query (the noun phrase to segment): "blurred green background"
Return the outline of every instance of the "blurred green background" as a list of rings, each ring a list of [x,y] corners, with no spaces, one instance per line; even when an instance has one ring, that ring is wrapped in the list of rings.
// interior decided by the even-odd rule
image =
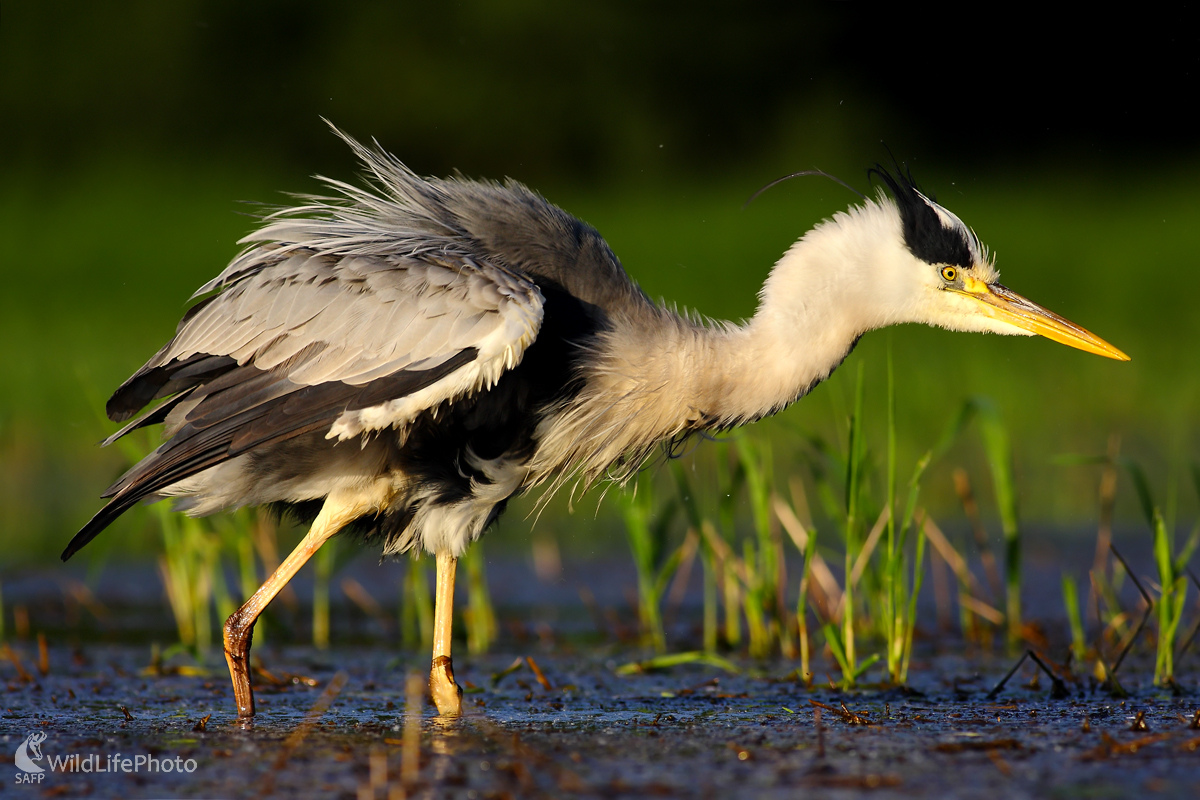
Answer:
[[[0,551],[6,567],[52,560],[99,503],[98,494],[125,466],[120,453],[95,446],[114,426],[101,418],[106,396],[167,339],[194,289],[223,267],[253,224],[254,202],[286,203],[285,193],[317,190],[314,172],[348,180],[359,169],[320,116],[362,139],[376,138],[420,173],[517,178],[596,226],[649,293],[714,317],[745,318],[769,266],[804,230],[856,199],[833,182],[810,178],[788,182],[743,208],[753,191],[780,174],[819,166],[868,192],[865,168],[894,155],[994,250],[1005,284],[1096,332],[1134,357],[1124,365],[1039,340],[973,336],[908,327],[866,336],[846,366],[865,361],[872,448],[884,448],[885,351],[890,337],[897,365],[902,478],[970,395],[992,396],[1010,428],[1025,518],[1062,526],[1087,526],[1095,516],[1096,472],[1053,463],[1063,453],[1102,453],[1114,433],[1183,517],[1194,518],[1196,502],[1184,474],[1199,452],[1200,325],[1195,294],[1200,236],[1200,141],[1194,121],[1200,42],[1186,15],[1051,25],[990,14],[986,24],[908,13],[885,17],[856,4],[554,3],[537,1],[436,3],[150,2],[5,4],[0,22],[0,95],[5,121],[0,160],[0,227],[4,277],[0,308]],[[796,407],[759,427],[786,473],[808,434],[840,435],[855,370],[845,368]],[[983,462],[973,441],[964,441],[930,472],[924,501],[935,514],[958,515],[948,470]],[[116,524],[108,537],[127,545],[148,519],[138,510]],[[518,510],[504,528],[514,539],[528,534]],[[595,528],[590,501],[569,526]],[[1128,496],[1117,512],[1137,518]]]

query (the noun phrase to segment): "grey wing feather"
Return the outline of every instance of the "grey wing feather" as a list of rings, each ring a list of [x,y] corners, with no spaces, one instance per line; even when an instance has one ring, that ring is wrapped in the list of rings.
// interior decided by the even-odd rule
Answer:
[[[457,261],[357,256],[336,258],[297,249],[275,265],[242,277],[192,318],[171,344],[142,370],[204,354],[231,356],[239,365],[279,371],[292,383],[309,386],[332,381],[358,386],[400,370],[434,368],[467,347],[480,350],[472,370],[444,392],[429,393],[434,404],[495,381],[504,370],[514,365],[540,328],[543,300],[537,287],[525,277],[491,264],[460,256]]]
[[[338,258],[293,248],[287,254],[269,246],[256,248],[238,260],[259,259],[216,295],[192,308],[181,323],[176,337],[113,394],[107,409],[113,420],[126,420],[155,398],[176,395],[106,440],[106,444],[139,427],[165,421],[168,439],[103,493],[112,500],[80,530],[62,554],[65,561],[134,503],[202,471],[254,449],[313,432],[342,439],[389,427],[402,428],[420,413],[491,384],[519,361],[540,330],[543,307],[542,293],[530,279],[499,266],[465,256],[432,260],[407,256]]]
[[[250,247],[194,295],[203,298],[186,313],[175,338],[114,393],[106,408],[112,420],[127,421],[154,399],[173,397],[111,436],[164,421],[168,440],[105,493],[114,499],[83,528],[63,555],[68,557],[138,499],[250,449],[304,433],[323,431],[327,437],[348,438],[388,427],[402,428],[424,410],[491,384],[519,362],[541,328],[544,300],[535,282],[545,279],[576,297],[596,325],[616,312],[629,316],[652,306],[596,231],[520,185],[419,178],[391,155],[361,145],[339,132],[365,164],[376,185],[364,189],[328,179],[341,198],[314,198],[268,217],[263,227],[243,241]]]
[[[164,414],[154,411],[122,431],[165,420],[169,440],[110,489],[108,495],[156,491],[182,477],[258,446],[317,430],[339,440],[390,427],[402,429],[423,411],[493,384],[520,359],[541,328],[543,297],[531,280],[496,265],[466,257],[434,261],[409,257],[328,256],[301,249],[282,254],[268,245],[255,254],[268,265],[247,271],[185,318],[174,340],[123,385],[109,402],[110,417],[123,420],[154,398],[194,388],[194,395]],[[181,373],[196,375],[194,382],[180,380]]]

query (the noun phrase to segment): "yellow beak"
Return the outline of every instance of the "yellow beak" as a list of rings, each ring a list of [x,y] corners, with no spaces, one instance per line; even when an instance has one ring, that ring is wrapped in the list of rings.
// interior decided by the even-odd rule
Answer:
[[[1000,284],[989,284],[968,277],[962,293],[984,304],[980,311],[988,316],[1077,349],[1118,360],[1129,361],[1130,356],[1083,328],[1013,292]]]

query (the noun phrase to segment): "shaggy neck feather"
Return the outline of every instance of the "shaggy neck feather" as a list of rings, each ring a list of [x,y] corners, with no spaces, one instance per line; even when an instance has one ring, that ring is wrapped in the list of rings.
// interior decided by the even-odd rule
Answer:
[[[530,470],[540,481],[563,467],[555,487],[577,468],[588,483],[607,476],[631,474],[660,441],[689,431],[740,424],[771,414],[799,398],[841,363],[860,334],[896,320],[885,318],[870,295],[880,289],[869,280],[881,273],[889,254],[863,247],[863,242],[880,241],[875,225],[900,225],[894,208],[870,203],[814,228],[779,260],[761,291],[759,311],[746,324],[704,324],[651,304],[630,309],[630,318],[617,319],[597,343],[583,392],[550,423],[539,427],[540,448]]]
[[[860,241],[887,239],[872,234],[871,229],[882,225],[900,226],[895,210],[872,203],[820,225],[799,241],[778,261],[762,290],[758,312],[744,325],[682,326],[674,328],[675,344],[658,348],[664,364],[676,363],[670,386],[678,387],[678,397],[687,407],[679,410],[686,415],[704,414],[726,425],[757,419],[774,412],[799,398],[840,364],[862,333],[900,320],[884,316],[875,298],[879,294],[878,277],[887,273],[878,266],[887,260],[887,253],[863,251]]]

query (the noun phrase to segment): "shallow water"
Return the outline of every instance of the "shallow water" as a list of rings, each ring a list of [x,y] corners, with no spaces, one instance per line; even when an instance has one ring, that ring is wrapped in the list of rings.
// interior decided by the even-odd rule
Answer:
[[[31,638],[8,641],[27,680],[6,654],[0,662],[0,792],[15,797],[221,797],[292,796],[470,798],[539,797],[843,797],[1064,797],[1195,796],[1200,777],[1196,652],[1189,652],[1177,664],[1186,694],[1177,697],[1148,685],[1154,668],[1144,647],[1135,650],[1119,673],[1130,698],[1114,699],[1087,677],[1068,685],[1065,699],[1052,698],[1048,679],[1027,662],[994,699],[988,696],[1016,659],[976,652],[951,633],[921,640],[911,671],[914,692],[873,687],[842,693],[827,685],[833,664],[813,664],[819,679],[811,689],[793,678],[798,662],[734,660],[739,673],[694,664],[654,673],[620,675],[617,667],[645,656],[625,640],[636,620],[626,603],[635,583],[628,560],[568,562],[558,580],[539,581],[526,561],[492,557],[487,567],[504,633],[493,654],[474,658],[456,644],[456,675],[468,690],[462,719],[443,722],[416,691],[414,745],[406,746],[406,679],[428,675],[429,652],[400,649],[394,624],[364,614],[344,601],[334,609],[335,647],[330,651],[287,645],[287,630],[304,639],[308,612],[275,605],[252,650],[267,671],[254,677],[259,716],[249,726],[236,721],[228,675],[218,653],[211,653],[201,675],[177,672],[193,663],[179,656],[153,672],[151,641],[173,642],[175,633],[154,566],[111,566],[90,585],[107,610],[98,614],[75,596],[84,576],[59,568],[4,579],[8,608],[24,607],[31,632],[43,631],[49,643],[47,673],[37,670],[38,648]],[[1062,607],[1057,576],[1068,565],[1091,565],[1087,540],[1065,550],[1033,537],[1026,558],[1026,613],[1044,620]],[[402,567],[363,558],[339,570],[392,609]],[[694,596],[673,612],[672,650],[695,646],[700,609]],[[18,759],[18,751],[32,733],[45,734],[39,760]],[[1048,623],[1050,657],[1062,655],[1064,624]],[[545,686],[525,662],[503,675],[516,659],[532,657],[545,673]],[[926,633],[937,627],[938,611],[923,599]],[[1145,561],[1145,542],[1134,540],[1122,550]],[[295,583],[300,598],[310,594],[303,573]]]
[[[34,670],[35,647],[15,648],[32,680],[22,681],[7,661],[0,727],[1,773],[9,796],[164,797],[325,796],[463,798],[506,797],[742,797],[847,797],[864,789],[896,797],[1194,796],[1200,776],[1200,731],[1193,722],[1198,700],[1133,685],[1134,697],[1118,701],[1084,682],[1058,701],[1021,671],[993,701],[986,696],[1011,664],[943,656],[914,665],[918,694],[868,688],[851,693],[805,686],[785,677],[794,664],[743,664],[741,675],[695,664],[657,673],[618,676],[613,668],[635,654],[606,648],[575,654],[566,647],[456,660],[458,679],[469,687],[461,720],[441,722],[421,700],[418,768],[400,781],[406,713],[404,680],[427,662],[378,648],[318,652],[308,648],[261,648],[263,660],[278,686],[256,677],[259,714],[249,726],[235,721],[227,675],[219,668],[201,676],[139,674],[149,663],[148,647],[85,645],[79,648],[52,647],[46,676]],[[41,776],[21,770],[13,755],[31,733],[43,732]],[[534,655],[551,688],[543,686],[526,665],[493,681],[518,656]],[[65,755],[111,771],[65,771],[47,766]],[[1145,730],[1130,730],[1140,711]]]

